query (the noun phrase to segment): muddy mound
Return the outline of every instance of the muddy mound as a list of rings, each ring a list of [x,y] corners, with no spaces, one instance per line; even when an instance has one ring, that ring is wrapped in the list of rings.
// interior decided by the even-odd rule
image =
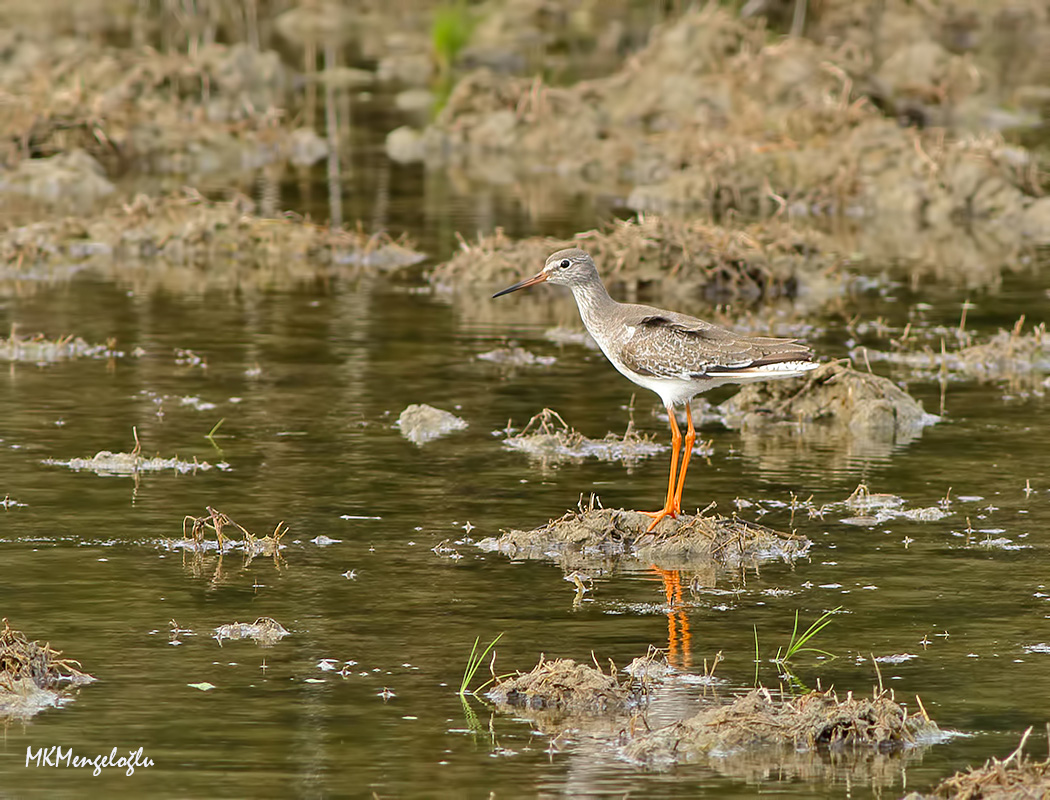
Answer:
[[[455,431],[464,429],[469,426],[466,421],[449,412],[424,404],[412,404],[404,409],[400,414],[397,424],[402,436],[417,445],[421,445]]]
[[[536,711],[555,711],[570,714],[614,715],[624,713],[641,698],[640,691],[630,682],[620,683],[613,668],[608,675],[597,668],[566,659],[545,660],[542,655],[535,669],[527,673],[500,680],[486,695],[500,706]]]
[[[94,472],[101,476],[137,477],[143,473],[171,470],[180,474],[203,472],[213,469],[213,465],[195,458],[192,462],[173,457],[165,458],[160,456],[144,457],[138,450],[128,453],[122,452],[100,451],[90,458],[72,458],[68,460],[44,459],[41,463],[51,466],[66,466],[75,471],[84,470]],[[224,463],[220,469],[229,468]]]
[[[241,172],[246,161],[264,163],[279,156],[286,132],[277,124],[293,80],[275,51],[260,51],[245,44],[206,44],[189,53],[178,50],[162,53],[150,48],[114,48],[90,39],[49,37],[45,40],[8,29],[0,35],[0,88],[6,99],[0,107],[0,161],[10,163],[27,154],[46,155],[82,149],[104,162],[135,161],[152,171],[210,172],[223,167]]]
[[[629,556],[665,568],[706,566],[714,564],[730,568],[770,560],[793,560],[806,554],[811,544],[806,537],[782,533],[760,525],[718,515],[681,515],[676,519],[664,518],[651,535],[645,532],[653,520],[641,512],[592,507],[568,512],[562,517],[530,531],[513,530],[477,543],[482,550],[502,553],[512,558],[545,559],[554,560],[566,569],[598,564]]]
[[[539,356],[517,345],[506,347],[501,347],[475,356],[480,360],[495,364],[508,370],[524,367],[538,366],[545,367],[553,365],[558,360],[554,356]]]
[[[925,412],[922,405],[888,379],[869,373],[858,371],[841,362],[832,362],[808,373],[803,379],[747,385],[717,408],[729,428],[747,429],[777,424],[823,423],[840,426],[857,435],[878,437],[894,441],[905,441],[915,437],[925,426],[935,423],[937,418]]]
[[[902,126],[897,117],[911,118],[884,99],[898,89],[863,91],[870,86],[906,86],[916,74],[929,76],[928,95],[945,99],[944,121],[961,119],[955,112],[989,78],[965,56],[944,52],[945,67],[923,66],[938,61],[913,48],[894,60],[897,35],[869,39],[861,48],[840,47],[836,38],[820,44],[798,37],[773,41],[761,25],[736,19],[730,12],[710,4],[654,29],[648,46],[613,75],[563,88],[478,70],[460,81],[440,115],[408,148],[400,131],[399,144],[430,163],[457,165],[481,181],[529,180],[525,171],[558,174],[572,189],[621,194],[630,185],[627,204],[639,212],[676,213],[684,216],[735,209],[750,214],[827,215],[884,219],[895,244],[881,244],[875,237],[859,240],[877,255],[891,247],[914,263],[932,267],[926,242],[948,241],[967,226],[980,225],[980,235],[964,234],[997,269],[1012,263],[1021,245],[1050,242],[1050,200],[1044,198],[1035,155],[990,136],[946,136],[944,129],[919,130]],[[868,78],[874,63],[894,70],[895,77]],[[977,106],[993,112],[999,98],[987,95]],[[982,115],[978,129],[995,129],[991,114]],[[970,257],[965,268],[990,270]],[[939,121],[919,111],[920,124]],[[916,44],[911,36],[901,46]]]
[[[813,692],[791,700],[776,700],[768,690],[759,688],[743,695],[727,706],[705,709],[692,718],[637,737],[623,748],[623,756],[633,762],[655,768],[664,768],[706,756],[731,757],[740,751],[759,748],[783,748],[790,751],[824,749],[834,751],[867,749],[882,752],[905,748],[922,741],[928,742],[941,737],[940,729],[925,716],[912,716],[885,691],[861,700],[850,694],[842,701],[832,692]]]
[[[268,218],[256,215],[254,203],[241,195],[228,202],[212,202],[191,189],[161,198],[138,197],[132,203],[108,210],[96,216],[74,217],[37,223],[0,232],[0,276],[5,282],[32,279],[41,280],[53,266],[89,268],[141,288],[162,287],[177,292],[207,288],[251,289],[266,288],[358,269],[391,269],[415,263],[424,257],[406,244],[383,234],[370,235],[359,229],[333,229],[290,216]]]
[[[1000,330],[986,341],[967,345],[955,350],[926,346],[922,351],[910,350],[881,351],[859,346],[851,351],[851,357],[862,364],[865,358],[871,362],[883,361],[906,368],[922,379],[935,379],[949,375],[980,381],[1008,381],[1012,384],[1037,381],[1050,369],[1050,337],[1047,333],[1045,323],[1036,324],[1028,333],[1022,332],[1025,319],[1021,318],[1011,331]],[[962,334],[966,341],[970,339],[969,334]]]
[[[114,193],[116,188],[106,177],[104,171],[98,162],[82,150],[76,149],[69,152],[56,155],[50,158],[20,160],[12,170],[0,171],[0,193],[41,202],[49,206],[72,211],[91,208],[97,201]]]
[[[1023,754],[1024,739],[1021,746],[1005,760],[991,758],[980,768],[970,768],[965,772],[958,772],[942,781],[928,793],[912,792],[904,800],[938,800],[945,798],[952,800],[1021,800],[1050,797],[1050,759],[1043,761],[1034,761]],[[1024,738],[1030,734],[1030,728]]]
[[[49,707],[55,707],[71,700],[68,689],[92,682],[94,678],[81,670],[79,662],[61,657],[61,652],[53,649],[49,645],[29,640],[22,632],[13,630],[5,617],[4,627],[0,634],[0,717],[29,717]]]
[[[803,285],[810,297],[842,293],[846,279],[838,273],[848,259],[834,252],[823,235],[814,231],[793,230],[778,222],[755,223],[735,230],[698,220],[682,221],[648,215],[636,221],[619,222],[575,236],[573,244],[588,250],[594,257],[608,287],[626,298],[644,290],[675,297],[685,294],[717,302],[731,299],[747,301],[795,296]],[[549,253],[565,246],[564,241],[542,236],[515,241],[499,232],[465,245],[449,260],[428,273],[428,280],[440,290],[452,292],[489,292],[540,270]]]
[[[267,617],[260,617],[252,623],[235,622],[221,625],[214,629],[213,636],[221,646],[224,640],[236,641],[243,639],[250,639],[260,646],[266,648],[271,647],[291,633],[274,619]]]
[[[603,439],[597,440],[589,438],[569,426],[559,414],[550,409],[545,409],[532,417],[521,431],[504,439],[503,444],[506,448],[523,452],[545,467],[566,461],[579,462],[588,457],[594,457],[603,461],[621,461],[628,469],[646,458],[667,450],[666,446],[657,443],[649,436],[639,434],[631,422],[622,436],[610,432]]]

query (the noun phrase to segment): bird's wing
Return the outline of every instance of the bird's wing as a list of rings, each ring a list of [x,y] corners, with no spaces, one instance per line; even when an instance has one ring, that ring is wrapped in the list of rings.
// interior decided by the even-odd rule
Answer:
[[[810,361],[812,356],[808,347],[791,339],[745,336],[685,315],[649,314],[633,322],[634,331],[625,342],[620,354],[625,366],[637,373],[659,377],[688,379],[702,376],[727,375],[767,365],[791,361]]]

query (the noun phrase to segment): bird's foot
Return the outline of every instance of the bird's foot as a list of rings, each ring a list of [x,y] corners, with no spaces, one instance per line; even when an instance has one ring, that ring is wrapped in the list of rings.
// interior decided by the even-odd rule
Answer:
[[[664,518],[669,516],[675,518],[682,509],[671,506],[666,506],[662,509],[655,512],[639,512],[654,519],[644,533],[651,533],[655,528]]]

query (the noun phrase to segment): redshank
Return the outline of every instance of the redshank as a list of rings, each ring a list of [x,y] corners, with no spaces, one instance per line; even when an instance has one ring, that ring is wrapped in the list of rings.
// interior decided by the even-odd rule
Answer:
[[[673,439],[668,487],[664,507],[655,512],[642,512],[654,518],[647,531],[652,531],[664,517],[679,515],[685,478],[696,435],[689,402],[695,395],[721,385],[794,377],[818,367],[809,348],[795,340],[741,335],[694,317],[649,306],[616,302],[608,293],[588,252],[572,247],[552,253],[539,273],[492,295],[496,297],[544,282],[568,286],[572,291],[586,329],[615,368],[634,383],[658,394],[667,410]],[[680,468],[678,454],[683,442],[673,406],[684,404],[687,422]]]

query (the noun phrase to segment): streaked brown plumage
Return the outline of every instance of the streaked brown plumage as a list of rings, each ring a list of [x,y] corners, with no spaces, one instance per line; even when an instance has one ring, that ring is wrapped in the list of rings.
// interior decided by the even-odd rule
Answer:
[[[607,293],[590,255],[577,247],[553,252],[541,272],[496,294],[494,298],[544,281],[568,286],[572,291],[585,326],[613,366],[633,382],[658,394],[668,411],[672,433],[672,457],[668,493],[663,509],[652,514],[654,521],[649,531],[664,517],[680,513],[684,478],[696,436],[689,404],[692,397],[715,386],[797,376],[817,366],[809,348],[795,340],[742,335],[691,316],[644,305],[618,303]],[[688,425],[680,473],[676,483],[678,452],[682,439],[674,414],[674,405],[685,405]]]

